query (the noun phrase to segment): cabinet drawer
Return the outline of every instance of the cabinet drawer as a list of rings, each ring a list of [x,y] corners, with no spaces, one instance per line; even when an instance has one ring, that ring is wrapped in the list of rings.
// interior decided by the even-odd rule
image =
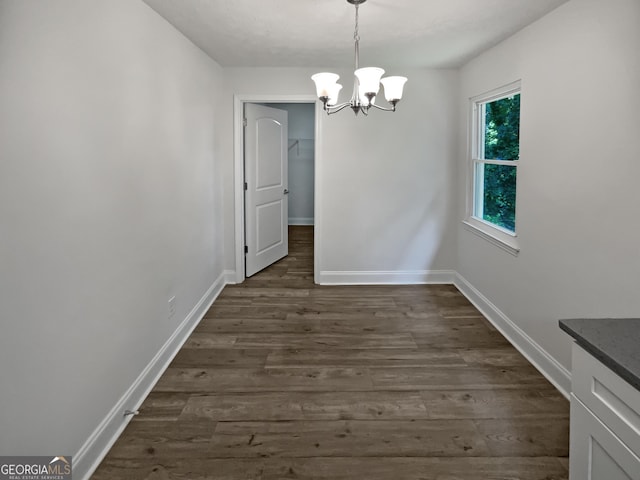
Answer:
[[[572,394],[571,401],[571,438],[570,461],[570,480],[640,480],[640,459],[635,455]]]
[[[572,388],[573,394],[625,443],[636,456],[640,456],[640,392],[633,387],[579,346],[574,343],[572,359]]]

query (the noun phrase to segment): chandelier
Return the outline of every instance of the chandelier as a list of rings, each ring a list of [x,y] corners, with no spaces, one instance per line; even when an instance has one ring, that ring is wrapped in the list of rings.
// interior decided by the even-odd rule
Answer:
[[[355,28],[354,32],[355,52],[354,88],[350,101],[338,104],[338,98],[342,85],[338,84],[339,75],[327,72],[317,73],[311,77],[315,84],[318,97],[323,103],[324,110],[330,115],[350,106],[356,115],[361,111],[366,116],[371,107],[385,111],[395,111],[397,103],[402,99],[403,87],[408,78],[399,76],[381,77],[385,72],[382,68],[374,67],[359,68],[359,5],[365,3],[367,0],[346,0],[355,6]],[[381,83],[384,87],[385,98],[392,107],[384,107],[376,104],[375,100],[380,88]]]

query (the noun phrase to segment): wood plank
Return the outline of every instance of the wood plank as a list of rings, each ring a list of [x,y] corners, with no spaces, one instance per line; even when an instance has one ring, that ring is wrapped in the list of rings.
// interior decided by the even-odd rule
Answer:
[[[323,290],[322,292],[313,291],[310,296],[312,297],[310,303],[311,305],[320,306],[330,306],[335,305],[338,300],[341,307],[346,309],[353,308],[393,308],[397,306],[392,296],[372,295],[368,296],[364,295],[346,296],[336,297]]]
[[[569,468],[569,457],[566,457],[562,458],[558,458],[559,461],[568,472]]]
[[[286,316],[286,310],[280,310],[269,309],[262,307],[234,305],[222,305],[217,299],[213,306],[206,313],[200,325],[208,323],[209,319],[216,318],[223,318],[227,317],[236,318],[277,318],[284,319]],[[296,311],[296,309],[292,307],[291,311]]]
[[[263,461],[258,459],[243,459],[241,463],[234,459],[189,459],[164,457],[160,459],[122,459],[108,457],[90,479],[95,480],[234,480],[262,480],[265,466]]]
[[[222,348],[234,346],[237,341],[237,335],[233,334],[222,334],[216,333],[216,334],[196,332],[192,333],[192,334],[182,347],[186,349],[210,349],[219,347]]]
[[[271,350],[261,349],[243,349],[221,348],[192,348],[185,345],[176,356],[171,363],[171,367],[212,367],[216,366],[227,367],[264,367],[267,357],[271,352]]]
[[[528,366],[530,364],[523,355],[510,345],[506,345],[501,347],[494,346],[490,348],[469,348],[458,350],[459,355],[463,358],[466,363],[470,365],[482,365],[505,366]]]
[[[506,367],[502,368],[486,366],[480,367],[452,367],[427,369],[410,367],[400,369],[396,368],[370,368],[370,374],[376,389],[387,390],[462,390],[483,390],[497,388],[509,389],[532,388],[548,388],[550,384],[532,367]]]
[[[427,285],[422,284],[418,285],[331,285],[320,288],[315,288],[310,291],[310,295],[315,296],[349,297],[376,296],[388,296],[396,298],[414,299],[421,303],[426,301],[435,300],[442,298],[458,298],[467,299],[452,285],[439,285],[433,284]]]
[[[437,333],[444,334],[461,329],[478,329],[487,330],[484,319],[477,318],[445,319],[439,317],[425,318],[412,318],[404,317],[394,318],[392,322],[387,318],[376,316],[374,311],[352,315],[336,314],[329,318],[321,318],[316,314],[288,314],[285,319],[231,318],[217,318],[200,325],[196,333],[271,333],[364,334],[375,333],[380,334],[403,333],[411,332],[429,334]]]
[[[272,368],[268,369],[216,368],[177,368],[169,367],[154,388],[155,392],[246,392],[269,391],[360,391],[372,389],[371,380],[368,373],[365,369],[348,368],[318,368],[282,369]]]
[[[158,392],[154,390],[147,396],[139,410],[140,414],[136,417],[136,421],[145,421],[149,420],[154,421],[162,420],[167,421],[177,421],[192,394],[183,392],[169,393]]]
[[[472,327],[452,329],[446,332],[418,333],[411,333],[416,343],[420,348],[435,349],[448,349],[483,348],[511,346],[507,340],[497,331],[488,329],[485,325],[478,327]],[[468,319],[467,316],[462,318]]]
[[[555,458],[547,457],[529,458],[443,457],[381,457],[339,458],[313,457],[311,458],[274,458],[266,459],[262,480],[298,479],[303,480],[352,480],[356,478],[371,480],[568,480],[568,470]]]
[[[307,289],[287,287],[287,288],[282,287],[260,288],[239,285],[235,285],[224,289],[219,298],[238,297],[249,298],[262,297],[291,298],[289,297],[309,297],[309,290]]]
[[[394,334],[312,334],[273,334],[267,335],[246,333],[238,335],[235,345],[239,348],[281,348],[310,349],[345,348],[356,349],[385,348],[418,348],[411,334],[406,333]]]
[[[465,297],[460,294],[453,296],[433,296],[421,295],[393,296],[396,303],[397,307],[401,309],[420,308],[428,307],[433,309],[450,311],[452,309],[460,310],[469,311],[469,307],[474,308],[473,314],[477,317],[479,312],[475,309]]]
[[[356,420],[425,419],[430,416],[423,402],[423,397],[417,392],[342,392],[278,392],[192,396],[184,406],[180,419],[189,422],[202,418],[215,421],[257,421],[308,420]]]
[[[480,312],[473,306],[473,305],[469,304],[465,306],[447,306],[439,307],[439,312],[443,317],[448,318],[478,317],[484,318]]]
[[[485,456],[489,454],[488,448],[478,436],[473,422],[461,420],[455,421],[408,421],[404,420],[386,421],[364,421],[241,422],[218,422],[211,444],[211,454],[217,458],[242,458],[283,456],[290,457],[300,457],[389,456],[412,457],[429,456],[444,457]]]
[[[253,300],[251,298],[228,296],[219,296],[216,300],[216,304],[218,308],[222,308],[226,307],[230,308],[258,306],[253,304]]]
[[[172,457],[177,458],[192,458],[197,459],[211,457],[211,447],[210,443],[217,423],[200,419],[196,422],[190,422],[142,421],[133,420],[125,430],[126,434],[121,436],[110,452],[111,458],[137,458],[160,459]]]
[[[406,312],[397,308],[393,308],[367,307],[346,309],[342,308],[338,302],[332,306],[325,306],[312,308],[308,305],[293,312],[287,313],[287,318],[294,320],[304,320],[345,321],[353,320],[358,321],[364,319],[382,319],[393,322],[398,319],[409,318],[423,318],[427,319],[436,318],[441,318],[435,308],[418,316],[411,316]]]
[[[487,390],[422,391],[422,395],[429,418],[438,419],[459,419],[524,418],[537,418],[545,420],[556,418],[566,419],[569,415],[569,402],[558,392],[554,389],[549,389],[545,395],[538,391],[529,389],[495,389]]]
[[[304,308],[305,307],[320,309],[327,307],[335,306],[336,302],[336,298],[321,296],[316,296],[309,298],[302,296],[292,296],[274,295],[272,296],[268,294],[269,288],[265,288],[265,294],[260,296],[242,296],[239,291],[237,295],[228,295],[219,297],[215,302],[222,307],[240,307],[244,306],[263,307],[272,307],[278,305],[288,309]],[[340,300],[341,309],[368,308],[382,308],[391,309],[396,307],[396,304],[392,297],[368,297],[364,298],[345,298]]]
[[[457,351],[441,350],[430,351],[422,349],[397,348],[393,349],[342,349],[333,348],[322,350],[304,350],[286,349],[274,350],[269,353],[266,362],[266,367],[295,368],[315,366],[320,367],[424,367],[445,366],[463,366],[468,365]]]
[[[493,456],[499,456],[503,457],[516,456],[520,457],[529,456],[535,457],[542,456],[567,457],[569,453],[569,418],[555,418],[551,417],[547,419],[535,418],[531,419],[525,418],[510,418],[483,420],[474,420],[479,431]]]

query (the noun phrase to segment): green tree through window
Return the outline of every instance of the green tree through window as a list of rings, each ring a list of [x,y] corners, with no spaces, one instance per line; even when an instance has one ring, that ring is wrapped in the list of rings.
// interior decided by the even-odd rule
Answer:
[[[485,115],[485,159],[504,160],[519,160],[519,154],[520,106],[520,94],[509,97],[486,104]]]
[[[517,162],[519,158],[520,99],[520,93],[511,96],[482,104],[484,131],[480,131],[482,148],[481,157],[477,160],[476,175],[480,177],[480,183],[476,177],[476,186],[482,185],[482,193],[477,191],[475,213],[479,218],[508,230],[515,232],[516,215],[516,196]]]

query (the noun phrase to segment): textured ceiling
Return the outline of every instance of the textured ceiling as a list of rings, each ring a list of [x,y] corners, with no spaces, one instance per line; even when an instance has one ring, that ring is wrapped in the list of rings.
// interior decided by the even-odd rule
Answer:
[[[353,35],[355,8],[344,0],[143,0],[222,66],[273,67],[353,67]],[[456,67],[541,17],[568,0],[369,0],[360,7],[361,66],[374,65],[385,67]]]

